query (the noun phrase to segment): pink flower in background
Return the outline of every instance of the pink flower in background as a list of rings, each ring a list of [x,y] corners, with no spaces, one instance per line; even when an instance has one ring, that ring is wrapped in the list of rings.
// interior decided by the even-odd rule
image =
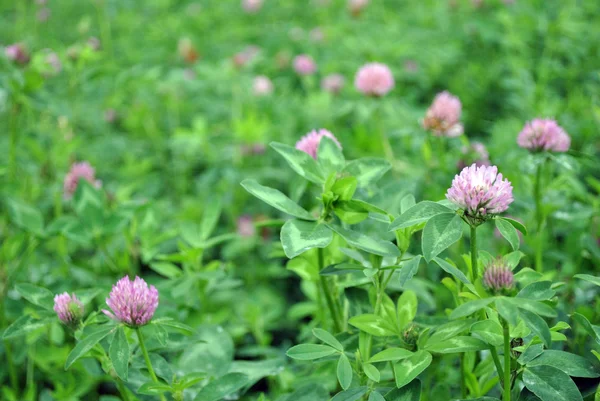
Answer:
[[[318,149],[321,139],[325,136],[333,140],[338,146],[341,150],[342,147],[336,137],[329,131],[325,129],[319,129],[318,131],[314,130],[308,133],[304,136],[297,142],[295,147],[300,150],[308,154],[315,159],[317,158],[317,153]]]
[[[352,15],[355,16],[359,16],[364,9],[368,4],[370,0],[348,0],[348,8]]]
[[[128,325],[132,327],[138,327],[147,324],[152,318],[157,308],[159,301],[159,295],[158,291],[154,286],[150,286],[141,278],[137,277],[132,281],[126,275],[114,285],[106,302],[112,311],[105,310],[101,311],[111,318]]]
[[[253,14],[259,12],[263,5],[263,0],[242,0],[242,7],[244,11],[250,14]]]
[[[264,96],[272,94],[273,90],[273,85],[271,80],[267,77],[263,75],[259,75],[254,78],[253,85],[253,91],[256,96]]]
[[[87,44],[92,50],[96,51],[100,51],[102,47],[101,45],[101,41],[96,37],[91,37],[87,40]]]
[[[84,312],[84,306],[76,296],[75,293],[71,295],[65,292],[54,297],[54,310],[57,314],[58,317],[64,324],[73,326],[81,320]]]
[[[417,61],[413,60],[406,60],[403,65],[404,67],[404,71],[410,73],[415,73],[419,71],[419,65]]]
[[[312,57],[308,55],[303,54],[295,57],[293,61],[294,70],[300,75],[306,76],[311,75],[316,72],[317,67]]]
[[[255,143],[253,144],[245,144],[241,146],[241,151],[242,155],[246,156],[249,155],[260,155],[264,154],[266,150],[266,146],[264,144],[260,143]]]
[[[177,48],[179,56],[188,64],[192,64],[198,60],[199,54],[190,38],[184,37],[179,40]]]
[[[511,270],[501,258],[497,258],[486,266],[486,269],[483,276],[483,283],[486,288],[495,292],[499,292],[512,289],[514,285],[514,276]]]
[[[279,51],[275,56],[275,63],[278,69],[282,70],[287,68],[288,67],[290,63],[291,57],[287,52],[283,51]]]
[[[51,15],[51,11],[49,8],[45,7],[40,9],[39,9],[36,14],[36,16],[37,20],[41,22],[45,22],[49,19]]]
[[[518,136],[517,142],[520,147],[533,151],[565,152],[569,150],[571,141],[570,137],[563,128],[559,126],[555,120],[549,119],[536,119],[526,123],[523,129]]]
[[[260,47],[252,45],[248,46],[241,51],[237,53],[233,56],[233,61],[236,67],[242,67],[248,64],[253,61],[260,51]]]
[[[95,171],[93,167],[87,162],[73,163],[70,169],[64,180],[64,194],[66,199],[70,199],[76,191],[79,181],[82,179],[86,180],[97,188],[101,188],[101,181],[95,179]]]
[[[474,164],[478,166],[490,166],[489,153],[486,148],[482,143],[478,142],[473,142],[468,146],[462,147],[461,152],[463,156],[461,160],[458,163],[458,168],[461,170],[469,165]]]
[[[48,75],[55,75],[59,74],[62,70],[62,64],[60,59],[58,55],[54,52],[48,49],[47,48],[47,53],[45,59],[45,61],[48,66],[50,70]]]
[[[237,231],[238,235],[245,238],[249,238],[255,236],[256,232],[254,223],[252,217],[248,215],[243,215],[238,218],[237,223]]]
[[[359,69],[355,77],[355,87],[362,93],[366,95],[379,97],[385,95],[393,89],[395,82],[391,71],[386,64],[376,63],[367,63]]]
[[[309,33],[309,36],[312,42],[323,42],[325,36],[322,29],[319,27],[317,27],[312,29]]]
[[[462,106],[460,100],[447,91],[444,91],[436,95],[432,104],[428,110],[423,121],[423,127],[431,131],[436,136],[440,136],[455,137],[463,134],[463,126],[459,122],[462,110]]]
[[[447,190],[446,198],[464,211],[465,216],[477,219],[484,219],[489,215],[497,214],[505,211],[513,201],[512,186],[508,180],[504,179],[501,173],[498,173],[497,166],[478,166],[474,164],[469,167],[464,168],[459,175],[456,175],[452,182],[451,187]]]
[[[16,63],[21,65],[25,65],[29,63],[30,59],[29,53],[24,45],[20,43],[16,43],[5,47],[4,51],[7,58],[12,61]]]
[[[112,108],[111,108],[104,110],[104,121],[109,124],[112,124],[116,122],[118,118],[118,114],[116,110]]]
[[[48,1],[49,0],[36,0],[36,4],[39,5],[46,5]]]
[[[325,91],[334,94],[338,94],[343,87],[345,83],[345,79],[343,75],[339,74],[330,74],[323,78],[321,82],[321,88]]]

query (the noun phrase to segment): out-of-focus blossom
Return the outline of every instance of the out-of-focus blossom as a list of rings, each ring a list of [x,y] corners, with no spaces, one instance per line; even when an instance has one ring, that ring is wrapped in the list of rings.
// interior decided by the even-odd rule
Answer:
[[[510,290],[514,287],[514,276],[511,270],[501,258],[497,258],[486,266],[483,277],[483,283],[486,288],[495,292],[500,292]]]
[[[183,78],[190,81],[195,79],[196,77],[196,73],[194,69],[190,68],[185,68],[183,71]]]
[[[390,92],[393,88],[395,84],[394,78],[391,71],[387,65],[380,63],[368,63],[360,68],[356,74],[354,83],[356,88],[362,93],[369,96],[374,96],[378,97],[383,96]]]
[[[112,108],[111,108],[104,110],[104,121],[109,124],[112,124],[116,122],[118,118],[118,115],[116,110]]]
[[[290,54],[284,51],[280,51],[276,54],[275,58],[276,66],[281,70],[288,68],[290,64],[291,58]]]
[[[464,130],[462,124],[459,122],[462,111],[462,105],[459,98],[446,91],[444,91],[436,95],[432,104],[428,110],[423,121],[423,127],[431,131],[436,136],[441,136],[454,137],[462,135]]]
[[[250,14],[253,14],[259,12],[263,5],[263,0],[242,0],[242,7],[244,11]]]
[[[320,129],[318,130],[314,130],[308,133],[304,136],[297,142],[295,147],[300,150],[308,154],[315,159],[317,158],[317,153],[320,142],[322,138],[326,136],[334,141],[340,149],[342,148],[341,144],[333,134],[329,131],[325,129]]]
[[[311,75],[315,73],[317,68],[316,64],[311,56],[303,54],[295,57],[293,62],[294,70],[300,75],[306,76]]]
[[[91,37],[87,40],[87,44],[92,50],[96,51],[100,51],[102,47],[101,42],[97,37]]]
[[[237,223],[237,231],[238,235],[244,238],[250,238],[255,236],[256,232],[255,226],[252,217],[248,215],[243,215],[238,218]]]
[[[7,58],[12,61],[16,63],[21,65],[25,65],[29,63],[30,59],[29,53],[27,49],[22,43],[16,43],[5,47],[4,52]]]
[[[47,5],[48,1],[49,0],[36,0],[36,4],[40,6],[42,6]]]
[[[534,152],[540,151],[561,152],[566,152],[569,150],[571,141],[570,137],[562,127],[558,125],[556,121],[551,119],[536,119],[526,123],[523,129],[518,136],[517,141],[519,146]]]
[[[312,42],[323,42],[325,38],[325,36],[323,30],[319,27],[317,27],[312,29],[309,33],[309,36]]]
[[[266,146],[264,144],[260,143],[255,143],[253,144],[248,144],[242,145],[241,150],[242,155],[260,155],[264,154],[266,150]]]
[[[273,85],[271,80],[267,76],[261,75],[254,78],[253,85],[253,91],[256,96],[263,96],[270,95],[273,91]]]
[[[76,326],[80,321],[83,316],[84,310],[84,306],[74,293],[71,295],[65,292],[54,297],[54,310],[57,314],[58,318],[65,324],[72,327]]]
[[[41,22],[45,22],[49,19],[51,15],[51,11],[50,8],[46,7],[39,9],[36,14],[36,19]]]
[[[111,311],[103,310],[106,315],[131,327],[137,327],[142,326],[150,322],[155,312],[159,302],[159,295],[158,291],[153,285],[149,286],[141,277],[136,277],[135,280],[130,280],[126,275],[114,285],[110,294],[106,301]]]
[[[484,1],[482,0],[471,0],[471,3],[474,8],[481,8],[483,5]]]
[[[69,171],[64,180],[64,195],[66,199],[70,199],[76,191],[79,181],[82,179],[87,181],[97,188],[100,188],[102,184],[100,180],[96,180],[95,175],[95,169],[87,162],[79,162],[72,165]]]
[[[413,60],[406,60],[403,65],[404,67],[404,71],[410,73],[415,73],[419,71],[419,65],[417,61]]]
[[[464,215],[472,225],[478,225],[493,215],[501,213],[508,209],[509,205],[513,202],[512,184],[499,173],[496,166],[478,166],[474,164],[465,168],[453,179],[451,187],[447,191],[446,198],[464,211]]]
[[[48,68],[48,75],[54,76],[55,75],[59,74],[62,70],[62,64],[60,59],[58,55],[54,52],[48,49],[46,51],[45,62]]]
[[[199,57],[199,55],[191,39],[186,37],[180,39],[178,43],[178,53],[183,60],[187,63],[191,64],[197,61]]]
[[[261,49],[257,46],[248,46],[233,56],[233,62],[236,67],[242,67],[248,64],[253,61],[258,54]]]
[[[482,143],[478,142],[472,142],[469,146],[465,146],[461,148],[462,157],[458,164],[458,168],[461,170],[470,165],[474,163],[477,166],[490,166],[489,153],[486,148]]]
[[[338,94],[342,89],[345,83],[345,79],[343,75],[339,74],[330,74],[323,78],[321,82],[321,88],[325,91],[334,94]]]
[[[369,2],[369,0],[348,0],[348,8],[351,14],[356,17],[360,15]]]

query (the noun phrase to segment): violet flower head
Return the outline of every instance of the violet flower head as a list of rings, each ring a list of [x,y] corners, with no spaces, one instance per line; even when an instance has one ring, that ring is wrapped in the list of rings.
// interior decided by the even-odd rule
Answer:
[[[4,52],[6,57],[10,60],[18,64],[23,65],[28,64],[30,60],[30,56],[26,48],[23,44],[19,43],[15,43],[4,48]]]
[[[570,137],[562,127],[558,125],[556,121],[551,119],[536,119],[526,123],[523,129],[518,135],[517,142],[519,146],[534,152],[540,151],[561,152],[565,152],[569,150],[571,141]]]
[[[300,75],[304,76],[311,75],[315,73],[317,68],[316,64],[311,56],[304,54],[302,54],[295,57],[293,61],[293,66],[295,71]]]
[[[70,199],[76,191],[79,181],[83,179],[87,181],[97,188],[100,188],[102,184],[101,181],[95,179],[95,169],[87,162],[82,162],[78,163],[74,163],[71,167],[69,173],[65,176],[64,183],[64,195],[66,199]]]
[[[463,126],[459,122],[462,110],[462,105],[459,98],[446,91],[444,91],[436,95],[432,104],[427,111],[423,123],[423,127],[431,131],[436,136],[456,137],[463,134]]]
[[[263,75],[259,75],[254,78],[253,85],[253,92],[255,96],[265,96],[270,95],[273,91],[273,84],[271,80],[267,77]]]
[[[338,94],[343,87],[345,83],[345,79],[343,75],[339,74],[330,74],[323,78],[321,82],[321,87],[323,90],[332,94]]]
[[[237,223],[237,231],[238,235],[244,238],[250,238],[256,235],[256,231],[252,216],[247,215],[243,215],[238,218]]]
[[[326,136],[334,141],[340,149],[342,148],[341,144],[333,134],[329,131],[325,129],[319,129],[318,131],[314,130],[308,133],[299,140],[296,144],[296,149],[300,150],[310,155],[313,159],[317,159],[317,153],[320,142],[322,138]]]
[[[155,312],[159,302],[159,295],[158,291],[154,286],[150,286],[141,278],[136,276],[135,280],[130,280],[128,276],[125,276],[114,285],[106,302],[112,311],[103,310],[104,313],[111,318],[132,327],[138,327],[147,324],[152,318]]]
[[[84,312],[84,307],[80,300],[76,296],[75,294],[69,294],[65,292],[54,297],[54,310],[57,314],[58,318],[65,324],[70,326],[74,326],[78,324],[82,317]]]
[[[512,192],[513,189],[511,183],[500,174],[496,166],[478,166],[474,163],[470,167],[466,167],[453,179],[451,187],[447,191],[446,198],[464,211],[464,215],[472,225],[478,225],[493,215],[498,214],[505,211],[514,200]]]
[[[495,292],[500,292],[513,289],[514,283],[514,274],[501,258],[497,258],[486,266],[486,269],[483,276],[483,283],[486,288]]]
[[[391,71],[387,65],[375,62],[366,64],[359,69],[355,77],[354,83],[357,90],[368,96],[382,97],[391,91],[395,84],[394,78]]]
[[[253,14],[259,12],[263,5],[263,0],[242,0],[242,7],[246,13]]]

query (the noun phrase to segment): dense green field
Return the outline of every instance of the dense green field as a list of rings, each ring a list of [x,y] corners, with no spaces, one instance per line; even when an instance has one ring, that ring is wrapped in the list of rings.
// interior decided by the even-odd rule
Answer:
[[[219,0],[88,0],[1,0],[0,5],[0,389],[0,400],[335,401],[585,401],[600,400],[600,273],[600,7],[595,0]]]

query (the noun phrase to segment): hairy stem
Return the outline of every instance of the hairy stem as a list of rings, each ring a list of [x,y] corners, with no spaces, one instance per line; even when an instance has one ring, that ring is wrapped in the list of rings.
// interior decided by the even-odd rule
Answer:
[[[537,165],[534,187],[535,213],[537,237],[535,255],[535,265],[536,271],[541,273],[543,270],[543,233],[542,229],[543,223],[543,219],[541,186],[543,167],[543,162]]]
[[[145,362],[150,375],[152,379],[155,383],[159,383],[158,379],[156,375],[152,366],[150,358],[144,342],[140,327],[136,328],[136,332],[138,339],[140,348],[144,357]],[[161,401],[166,401],[165,395],[161,394],[160,397]]]
[[[337,310],[335,306],[335,301],[331,293],[330,288],[327,281],[325,276],[320,275],[319,277],[321,288],[325,296],[326,301],[331,314],[335,330],[338,333],[343,331],[342,324],[338,315]],[[318,248],[318,267],[320,272],[324,267],[324,256],[322,248]]]
[[[504,348],[504,384],[503,401],[511,401],[511,357],[510,340],[509,327],[507,322],[503,322]]]
[[[476,232],[476,227],[471,225],[470,231],[471,235],[470,242],[471,264],[470,272],[470,279],[473,281],[477,280],[478,264],[477,237]]]
[[[491,347],[490,350],[492,357],[494,363],[500,380],[501,385],[503,385],[504,375],[503,369],[500,361],[498,353],[495,347]]]

